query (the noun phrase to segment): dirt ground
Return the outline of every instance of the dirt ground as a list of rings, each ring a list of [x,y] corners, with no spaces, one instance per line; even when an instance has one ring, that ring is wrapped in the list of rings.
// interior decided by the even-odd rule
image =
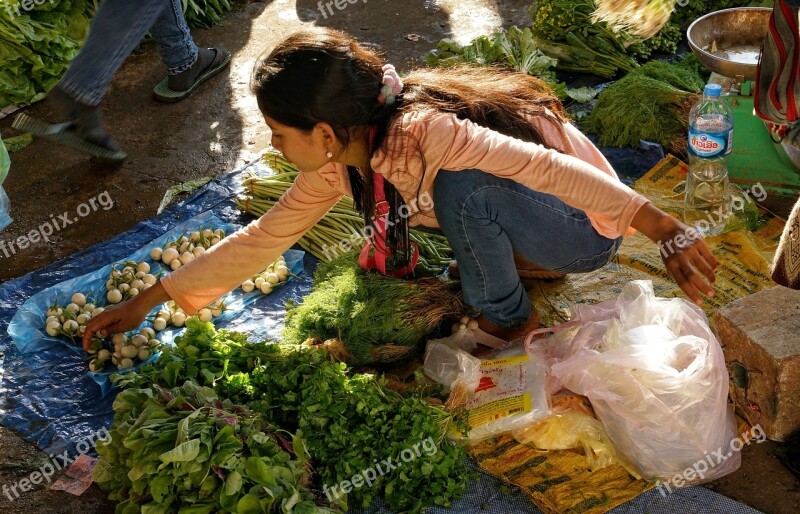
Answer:
[[[167,188],[202,177],[219,175],[249,161],[269,145],[270,135],[248,90],[250,72],[257,56],[294,30],[313,23],[347,30],[363,40],[379,45],[398,68],[409,69],[444,36],[463,42],[505,26],[528,24],[527,10],[530,0],[429,0],[415,1],[365,0],[323,17],[315,0],[270,0],[240,4],[214,29],[192,31],[199,45],[224,45],[234,56],[229,72],[212,80],[190,99],[170,106],[153,101],[150,91],[165,73],[152,43],[146,43],[129,58],[116,77],[104,101],[107,128],[131,156],[117,167],[41,140],[12,155],[12,171],[4,186],[11,200],[13,224],[0,235],[7,242],[38,228],[52,216],[77,212],[79,205],[106,192],[115,204],[107,210],[97,209],[52,236],[50,243],[39,243],[8,256],[0,254],[0,281],[21,276],[109,238],[154,215]],[[744,448],[744,464],[738,472],[708,487],[769,514],[800,513],[800,484],[777,460],[773,442]],[[113,512],[113,506],[96,487],[78,498],[37,486],[13,502],[0,494],[0,512],[93,513]],[[38,467],[43,454],[9,430],[0,427],[0,486],[16,482]],[[60,122],[46,101],[27,109],[33,116]],[[9,117],[0,121],[0,134],[6,137],[14,135]]]

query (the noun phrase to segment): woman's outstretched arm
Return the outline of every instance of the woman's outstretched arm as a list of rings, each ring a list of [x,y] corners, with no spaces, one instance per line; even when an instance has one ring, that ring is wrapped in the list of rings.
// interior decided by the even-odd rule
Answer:
[[[343,195],[340,189],[332,186],[317,172],[305,172],[300,174],[291,187],[280,199],[276,205],[260,218],[226,238],[193,261],[161,279],[156,285],[134,298],[105,311],[89,323],[83,339],[84,347],[88,347],[92,335],[102,330],[109,334],[123,332],[138,327],[147,315],[157,304],[173,299],[189,316],[210,304],[255,274],[261,271],[295,243],[327,213]]]

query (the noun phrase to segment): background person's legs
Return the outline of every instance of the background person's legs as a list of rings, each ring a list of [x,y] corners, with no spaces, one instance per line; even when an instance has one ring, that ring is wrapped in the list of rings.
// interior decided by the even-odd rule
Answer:
[[[438,173],[434,186],[434,208],[443,232],[450,242],[459,265],[463,292],[467,303],[480,309],[487,320],[498,327],[513,328],[525,325],[532,317],[532,306],[518,275],[513,256],[515,252],[544,269],[566,272],[592,271],[606,264],[615,253],[620,241],[601,237],[591,225],[586,214],[565,204],[556,197],[532,190],[512,180],[500,178],[478,170],[452,172],[443,170]]]
[[[118,144],[103,129],[101,110],[98,106],[118,69],[150,29],[156,20],[170,3],[170,0],[103,0],[91,26],[86,42],[78,55],[71,63],[64,77],[48,95],[61,109],[73,124],[78,137],[103,149],[120,153],[121,159],[125,156]]]
[[[155,42],[159,50],[162,60],[167,68],[169,75],[175,75],[191,68],[198,58],[198,48],[194,42],[191,35],[183,13],[181,0],[166,0],[166,6],[152,24],[151,31]]]
[[[181,0],[104,0],[94,20],[84,47],[70,66],[65,76],[49,95],[61,108],[69,118],[78,136],[100,150],[86,149],[94,153],[110,150],[124,158],[124,153],[103,128],[99,104],[120,66],[147,33],[151,31],[167,70],[169,88],[184,94],[167,97],[169,101],[176,101],[185,97],[200,83],[224,67],[230,57],[229,53],[211,49],[197,49],[184,17]]]
[[[124,61],[137,46],[166,8],[171,4],[171,0],[103,0],[91,26],[87,40],[77,57],[72,61],[66,74],[57,87],[81,104],[89,106],[97,106],[107,90],[114,76]]]
[[[216,49],[198,48],[192,38],[183,13],[181,0],[167,0],[169,5],[156,20],[151,30],[152,34],[168,72],[167,86],[172,92],[187,92],[184,94],[163,96],[159,94],[160,85],[156,87],[155,98],[165,101],[176,101],[184,98],[193,87],[203,73],[210,69],[219,69],[228,58],[228,53]]]

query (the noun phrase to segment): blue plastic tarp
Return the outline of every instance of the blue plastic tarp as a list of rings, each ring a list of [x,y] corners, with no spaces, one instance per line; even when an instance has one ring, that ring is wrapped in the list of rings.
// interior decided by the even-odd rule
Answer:
[[[110,240],[94,246],[28,275],[0,285],[0,348],[4,355],[0,365],[0,424],[12,429],[51,455],[73,449],[76,444],[111,423],[113,394],[102,395],[109,386],[106,374],[88,374],[84,352],[64,339],[48,337],[42,330],[46,307],[56,299],[63,303],[75,292],[102,294],[111,264],[131,259],[144,260],[154,245],[161,245],[193,227],[210,225],[229,231],[252,220],[241,214],[232,201],[244,174],[261,167],[253,166],[224,176],[210,183],[188,200]],[[244,294],[240,288],[225,298],[231,309],[215,320],[218,327],[251,333],[254,340],[279,338],[286,300],[299,301],[310,288],[316,260],[302,251],[293,250],[286,254],[288,264],[297,277],[265,296],[259,293]],[[175,333],[166,329],[158,338],[170,343]]]

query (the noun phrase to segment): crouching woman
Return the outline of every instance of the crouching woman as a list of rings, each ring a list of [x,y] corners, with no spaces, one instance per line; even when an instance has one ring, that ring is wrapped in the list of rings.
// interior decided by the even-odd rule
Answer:
[[[343,195],[350,195],[369,226],[375,215],[389,213],[385,241],[399,270],[414,259],[407,229],[419,225],[441,229],[453,248],[466,302],[481,310],[480,328],[495,336],[509,340],[538,327],[538,319],[519,277],[587,272],[603,267],[615,254],[623,238],[638,230],[662,246],[687,233],[689,227],[663,212],[621,182],[597,148],[566,120],[561,104],[542,81],[524,74],[491,68],[467,67],[415,70],[402,79],[377,53],[343,32],[320,28],[292,34],[256,65],[252,88],[272,136],[272,145],[301,170],[293,185],[269,212],[130,301],[109,309],[89,323],[84,343],[95,333],[108,334],[136,328],[155,305],[173,298],[188,314],[204,307],[259,272],[312,228]],[[701,294],[711,296],[716,262],[702,239],[690,238],[687,244],[663,255],[668,270],[690,299],[701,304]]]

